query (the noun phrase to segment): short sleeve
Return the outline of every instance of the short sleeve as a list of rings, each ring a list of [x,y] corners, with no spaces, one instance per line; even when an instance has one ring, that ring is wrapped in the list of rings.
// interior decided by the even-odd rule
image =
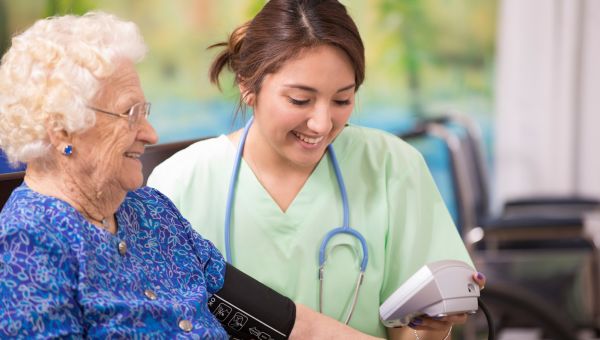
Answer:
[[[225,261],[222,255],[214,245],[208,240],[204,239],[190,227],[190,231],[192,234],[192,238],[194,241],[194,246],[198,253],[202,263],[204,264],[204,273],[207,285],[207,289],[209,293],[213,294],[219,291],[223,287],[225,276]]]
[[[20,336],[27,337],[40,337],[47,338],[82,334],[83,330],[81,323],[82,316],[76,300],[77,276],[77,267],[71,259],[68,247],[57,236],[47,232],[32,231],[29,227],[13,227],[17,224],[4,224],[0,230],[0,338]]]
[[[403,165],[391,161],[387,168],[389,217],[389,221],[385,252],[385,275],[381,295],[382,302],[407,279],[422,266],[431,262],[446,259],[460,260],[473,265],[469,255],[421,154],[411,147],[406,153],[407,158]]]

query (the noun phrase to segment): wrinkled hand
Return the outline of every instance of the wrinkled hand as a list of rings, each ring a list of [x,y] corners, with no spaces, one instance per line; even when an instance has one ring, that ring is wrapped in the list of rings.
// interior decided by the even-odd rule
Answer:
[[[467,320],[467,313],[457,314],[444,317],[440,318],[436,318],[427,316],[422,316],[414,318],[408,325],[410,327],[416,330],[420,330],[441,331],[443,330],[448,331],[452,325],[457,324],[464,324]],[[473,274],[473,279],[475,283],[477,283],[481,290],[483,290],[485,286],[486,282],[486,276],[482,273],[477,272]]]

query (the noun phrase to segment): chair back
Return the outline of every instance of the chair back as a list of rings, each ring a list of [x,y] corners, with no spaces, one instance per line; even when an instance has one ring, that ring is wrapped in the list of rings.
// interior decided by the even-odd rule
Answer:
[[[0,148],[0,174],[5,173],[10,173],[14,172],[23,171],[26,167],[22,164],[16,167],[14,165],[10,165],[8,161],[7,157],[4,152]]]
[[[434,138],[443,142],[449,155],[450,171],[452,178],[453,194],[456,207],[457,226],[464,239],[470,230],[477,226],[480,216],[486,216],[488,207],[486,182],[479,172],[480,167],[474,168],[472,159],[476,157],[470,153],[476,149],[469,149],[469,145],[465,140],[463,130],[459,135],[451,125],[453,121],[450,116],[445,115],[422,120],[411,131],[398,135],[403,139],[408,140],[416,138]]]
[[[192,139],[148,146],[146,146],[144,154],[140,157],[143,167],[144,184],[145,186],[149,176],[155,167],[162,162],[177,152],[191,145],[192,144],[211,137],[202,137],[204,138]]]
[[[473,195],[476,223],[479,225],[483,224],[487,218],[491,215],[489,182],[489,171],[485,156],[483,139],[481,129],[469,116],[453,114],[449,116],[449,123],[455,125],[462,130],[459,137],[464,160],[470,177],[471,193]]]
[[[0,210],[1,210],[11,194],[13,190],[21,184],[23,180],[25,173],[24,171],[18,171],[20,172],[4,173],[0,174]]]

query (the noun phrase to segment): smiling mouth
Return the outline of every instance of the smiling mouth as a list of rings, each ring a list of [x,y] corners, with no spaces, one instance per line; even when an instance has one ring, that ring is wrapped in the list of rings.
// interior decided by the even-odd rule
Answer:
[[[320,142],[324,139],[324,136],[316,137],[309,137],[298,132],[294,131],[292,133],[299,139],[304,142],[310,144],[317,144]]]
[[[135,159],[139,159],[141,155],[141,153],[135,152],[126,152],[124,155],[128,158]]]

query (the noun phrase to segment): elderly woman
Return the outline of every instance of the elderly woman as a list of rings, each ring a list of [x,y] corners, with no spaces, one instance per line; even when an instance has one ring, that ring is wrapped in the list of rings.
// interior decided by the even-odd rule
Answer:
[[[41,20],[14,39],[0,66],[0,145],[12,163],[27,163],[25,182],[14,191],[0,214],[0,337],[33,337],[83,336],[99,338],[122,337],[159,337],[226,338],[223,313],[212,316],[209,303],[224,290],[234,272],[213,245],[195,232],[166,197],[151,188],[139,188],[143,181],[139,157],[144,153],[144,146],[157,142],[156,133],[147,120],[151,107],[144,97],[134,65],[145,56],[146,47],[136,26],[107,14],[95,12],[82,16],[66,16]],[[283,336],[301,337],[337,335],[347,337],[355,335],[351,329],[280,296],[275,298],[287,313],[278,313],[276,317],[286,317]],[[244,282],[245,289],[264,287],[247,277]],[[228,322],[238,327],[242,317]],[[245,301],[250,307],[262,304]],[[260,331],[254,327],[254,336],[260,336]]]

